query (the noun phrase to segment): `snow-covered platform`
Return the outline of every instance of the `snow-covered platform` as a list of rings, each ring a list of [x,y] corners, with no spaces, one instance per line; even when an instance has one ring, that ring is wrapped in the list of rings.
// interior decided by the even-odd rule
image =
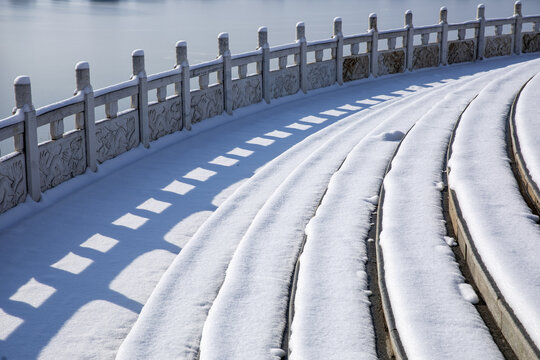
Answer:
[[[539,345],[540,273],[536,259],[540,251],[540,232],[536,217],[523,200],[509,162],[506,132],[509,110],[521,87],[540,70],[538,56],[522,55],[353,82],[242,109],[231,115],[206,119],[190,133],[175,133],[153,142],[150,150],[135,149],[101,165],[98,172],[82,175],[45,192],[40,203],[27,202],[1,215],[0,268],[0,357],[19,359],[97,358],[146,359],[366,359],[385,358],[389,352],[413,358],[502,358],[522,354],[511,345],[515,334],[502,331],[488,319],[495,310],[481,310],[487,295],[456,246],[445,199],[451,193],[459,207],[459,221],[465,222],[483,270],[517,320],[519,333],[530,343],[533,357]],[[522,91],[516,115],[518,125],[534,116],[533,96],[538,90],[538,75]],[[533,144],[522,147],[530,159],[537,159],[539,148]],[[451,149],[448,180],[446,176],[446,154]],[[468,258],[468,248],[457,235],[457,241]]]

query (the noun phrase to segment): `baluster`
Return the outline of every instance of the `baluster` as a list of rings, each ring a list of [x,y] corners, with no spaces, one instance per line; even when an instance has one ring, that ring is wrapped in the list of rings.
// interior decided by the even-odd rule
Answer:
[[[377,18],[377,14],[373,13],[369,15],[369,23],[368,32],[370,32],[372,36],[371,40],[368,44],[368,52],[370,52],[370,72],[374,77],[378,76],[378,39]]]
[[[76,88],[77,92],[82,92],[84,97],[84,109],[83,113],[76,114],[75,121],[77,129],[84,129],[87,166],[93,172],[97,171],[97,146],[96,135],[95,116],[94,95],[90,80],[89,64],[86,62],[79,62],[76,66]]]
[[[238,66],[238,74],[240,79],[246,78],[247,76],[247,64],[243,64]]]
[[[231,54],[229,48],[229,33],[220,33],[218,36],[218,54],[222,57],[223,61],[223,69],[221,73],[221,77],[220,81],[223,85],[224,109],[230,116],[232,113],[232,75],[231,58]]]
[[[287,56],[282,56],[278,58],[278,65],[280,70],[286,69],[287,67]]]
[[[336,64],[336,80],[339,85],[343,85],[343,43],[342,24],[342,20],[339,16],[334,19],[334,27],[333,36],[337,41],[336,45],[336,49],[333,49],[332,56],[334,60],[335,58]]]
[[[424,46],[429,44],[429,42],[430,34],[428,33],[424,34],[421,34],[421,44],[424,45]]]
[[[118,109],[118,101],[112,101],[112,102],[105,104],[105,112],[108,119],[112,119],[117,117]]]
[[[351,55],[358,55],[359,53],[359,43],[354,43],[350,45],[350,47]]]
[[[323,50],[319,50],[315,51],[315,61],[318,62],[322,62],[324,53],[323,54]]]
[[[270,103],[271,99],[271,91],[270,68],[270,48],[268,42],[268,31],[266,27],[260,27],[258,30],[258,48],[262,50],[262,62],[258,68],[258,72],[262,77],[262,93],[264,99],[266,103]]]
[[[187,56],[187,43],[184,41],[178,41],[176,45],[176,67],[181,67],[182,73],[182,80],[180,86],[177,84],[175,84],[175,93],[181,97],[182,101],[182,128],[187,130],[191,130],[191,107],[190,84],[190,68]]]
[[[443,6],[440,10],[439,23],[441,26],[441,30],[438,34],[438,41],[440,45],[440,65],[447,65],[448,61],[448,31],[447,12],[447,8]]]
[[[480,25],[475,29],[477,40],[477,59],[483,59],[484,55],[485,47],[485,6],[481,3],[477,8],[477,19]]]
[[[62,138],[64,133],[64,123],[63,118],[61,119],[50,122],[50,132],[51,140],[58,140]]]
[[[414,33],[413,18],[413,14],[411,10],[407,10],[405,14],[405,27],[407,30],[407,39],[404,43],[406,50],[406,57],[407,61],[406,62],[408,70],[412,70],[413,66],[414,48]]]
[[[166,100],[167,94],[167,90],[166,86],[164,86],[156,89],[156,94],[158,102],[163,102]]]
[[[458,29],[458,40],[464,40],[466,35],[466,29]]]
[[[501,25],[496,25],[495,28],[495,35],[497,36],[501,36],[503,32],[503,26]]]
[[[514,35],[514,50],[515,54],[520,54],[522,50],[522,6],[521,1],[516,1],[514,5],[514,11],[513,18],[515,19],[515,23],[512,26],[512,32]]]
[[[16,109],[21,110],[24,114],[24,151],[26,171],[27,192],[34,201],[39,201],[41,197],[39,159],[39,152],[37,136],[37,125],[36,112],[32,103],[30,78],[26,76],[18,76],[14,82]],[[20,147],[17,150],[21,151]],[[16,144],[20,146],[21,144]]]
[[[210,74],[206,73],[199,76],[199,86],[201,90],[204,90],[208,88],[209,82],[209,75]]]
[[[387,39],[387,46],[389,50],[394,50],[396,47],[396,38],[394,37],[392,38]]]
[[[304,22],[298,22],[296,25],[296,40],[299,45],[299,53],[296,57],[295,61],[299,68],[300,77],[299,82],[300,80],[299,86],[303,93],[307,93],[307,43],[305,35],[305,26]]]
[[[139,140],[147,149],[149,146],[150,132],[148,116],[148,94],[147,77],[145,67],[144,51],[139,49],[132,52],[133,72],[133,77],[137,77],[138,81],[138,93],[135,104],[132,97],[132,107],[138,109],[139,123]]]

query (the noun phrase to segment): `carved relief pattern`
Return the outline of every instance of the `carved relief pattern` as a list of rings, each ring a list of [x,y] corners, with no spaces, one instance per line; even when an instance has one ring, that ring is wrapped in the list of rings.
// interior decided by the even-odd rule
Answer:
[[[523,33],[523,40],[522,51],[525,53],[536,52],[540,51],[540,33]]]
[[[167,100],[161,103],[156,103],[149,105],[149,116],[150,138],[153,141],[165,135],[181,130],[182,125],[181,112],[181,102],[180,97],[176,97]]]
[[[242,79],[237,79],[233,81],[232,86],[233,110],[253,104],[260,102],[262,99],[262,78],[259,74]]]
[[[24,155],[19,154],[1,162],[0,165],[0,214],[24,201],[26,197],[26,187],[25,166]]]
[[[53,141],[49,141],[39,146],[40,154],[39,164],[40,172],[40,186],[42,191],[52,188],[69,179],[83,173],[86,168],[86,162],[83,137],[83,131],[80,130],[69,133],[59,140]]]
[[[137,137],[136,126],[138,119],[136,112],[130,112],[113,119],[102,121],[96,124],[97,159],[100,163],[113,158],[129,150],[137,145],[138,139]]]
[[[465,40],[448,41],[448,64],[451,64],[465,62],[472,62],[475,58],[475,46],[476,42],[473,39]]]
[[[413,57],[413,69],[417,69],[431,67],[435,67],[439,65],[439,45],[426,45],[424,46],[418,46],[414,48]]]
[[[271,71],[271,93],[273,98],[277,98],[297,93],[299,89],[299,66],[294,66],[281,70]]]
[[[484,57],[488,58],[490,57],[499,56],[510,55],[512,50],[512,35],[503,35],[501,36],[491,36],[485,38],[485,44]]]
[[[343,67],[343,81],[347,82],[348,81],[356,80],[369,77],[369,55],[365,54],[366,55],[357,55],[349,56],[344,58]]]
[[[199,122],[207,118],[219,115],[223,112],[224,107],[223,98],[223,90],[222,85],[216,85],[204,90],[198,90],[191,93],[191,122],[194,123]]]
[[[336,80],[336,68],[334,59],[321,62],[308,64],[307,66],[308,90],[316,89],[333,85]]]
[[[405,67],[405,53],[403,49],[397,50],[386,51],[379,53],[378,58],[378,65],[379,69],[378,71],[379,75],[384,75],[389,74],[400,73],[404,71]]]

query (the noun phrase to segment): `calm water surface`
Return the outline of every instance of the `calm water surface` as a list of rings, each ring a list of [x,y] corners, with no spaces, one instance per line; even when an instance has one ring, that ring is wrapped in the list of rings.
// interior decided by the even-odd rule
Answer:
[[[264,25],[269,28],[269,43],[275,45],[291,42],[295,39],[295,22],[305,21],[308,40],[328,38],[332,32],[332,18],[342,16],[345,35],[365,32],[369,13],[376,12],[379,18],[379,30],[402,27],[404,10],[413,9],[415,25],[437,24],[439,8],[447,5],[451,23],[475,18],[477,1],[471,0],[301,0],[64,0],[0,0],[0,42],[2,49],[0,60],[0,118],[10,115],[14,102],[12,82],[20,74],[30,75],[32,82],[34,106],[39,107],[69,97],[74,89],[74,65],[82,60],[90,62],[92,83],[95,89],[128,79],[131,73],[131,51],[138,48],[145,49],[147,73],[151,74],[171,68],[176,60],[174,46],[177,40],[187,40],[190,64],[215,58],[217,51],[217,34],[226,31],[230,33],[231,50],[235,53],[251,50],[256,47],[258,26]],[[513,0],[484,0],[487,18],[512,16]],[[540,0],[522,0],[524,15],[540,14]]]

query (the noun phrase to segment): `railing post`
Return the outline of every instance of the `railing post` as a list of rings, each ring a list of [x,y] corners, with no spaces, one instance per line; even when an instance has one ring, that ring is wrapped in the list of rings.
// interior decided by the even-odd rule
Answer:
[[[303,93],[307,93],[307,43],[305,35],[305,26],[304,22],[298,22],[296,25],[296,41],[299,45],[299,56],[295,57],[295,61],[299,68],[299,86]]]
[[[140,141],[144,147],[149,148],[149,132],[150,134],[148,115],[148,94],[147,77],[145,69],[144,51],[139,49],[132,52],[133,73],[132,77],[137,77],[138,81],[138,89],[137,104],[132,103],[132,107],[136,107],[138,109],[139,123],[139,133]]]
[[[336,48],[334,54],[334,58],[336,62],[336,80],[339,85],[343,85],[343,46],[344,42],[342,30],[342,21],[341,17],[334,18],[333,36],[336,40]]]
[[[181,109],[182,123],[182,129],[191,130],[191,108],[190,85],[190,68],[187,55],[187,43],[184,41],[178,41],[176,44],[176,67],[181,67],[182,72],[181,76],[182,80],[180,85],[176,84],[175,87],[175,93],[180,97],[182,105]]]
[[[76,127],[80,130],[84,129],[84,133],[86,153],[86,159],[87,167],[91,169],[93,172],[97,171],[97,149],[96,138],[95,115],[94,96],[93,89],[90,82],[90,74],[89,65],[86,61],[77,63],[75,68],[76,76],[76,89],[77,93],[82,93],[84,97],[84,112],[76,114]]]
[[[407,29],[406,52],[406,65],[408,70],[411,71],[413,67],[414,47],[414,32],[413,19],[413,15],[411,10],[407,10],[405,13],[405,28]]]
[[[368,52],[370,52],[370,59],[371,57],[370,65],[370,69],[371,73],[374,77],[378,76],[378,37],[377,20],[377,16],[374,12],[369,15],[369,26],[368,31],[372,36],[371,44],[368,42]]]
[[[220,33],[218,36],[218,40],[219,56],[221,56],[223,61],[223,65],[222,78],[220,82],[223,84],[224,109],[230,116],[232,113],[232,82],[231,59],[231,54],[229,48],[229,33]]]
[[[477,59],[481,61],[484,57],[485,43],[485,8],[484,4],[479,4],[477,8],[477,19],[479,24],[476,30],[477,42]]]
[[[443,6],[440,10],[439,23],[441,26],[441,31],[439,34],[439,39],[438,39],[440,46],[440,65],[447,65],[448,61],[448,31],[447,12],[447,8]]]
[[[266,103],[270,103],[271,99],[270,66],[270,50],[268,42],[268,31],[266,27],[260,27],[258,30],[258,49],[262,49],[262,61],[260,67],[258,71],[262,78],[262,96]]]
[[[14,84],[16,109],[23,112],[24,116],[24,151],[26,170],[27,194],[35,201],[39,201],[41,198],[39,161],[39,152],[37,136],[37,125],[36,112],[32,103],[30,78],[27,76],[20,76],[15,79]]]
[[[516,22],[512,26],[512,31],[514,35],[514,53],[518,55],[522,53],[522,6],[521,1],[516,1],[514,5],[514,12],[513,16]]]

